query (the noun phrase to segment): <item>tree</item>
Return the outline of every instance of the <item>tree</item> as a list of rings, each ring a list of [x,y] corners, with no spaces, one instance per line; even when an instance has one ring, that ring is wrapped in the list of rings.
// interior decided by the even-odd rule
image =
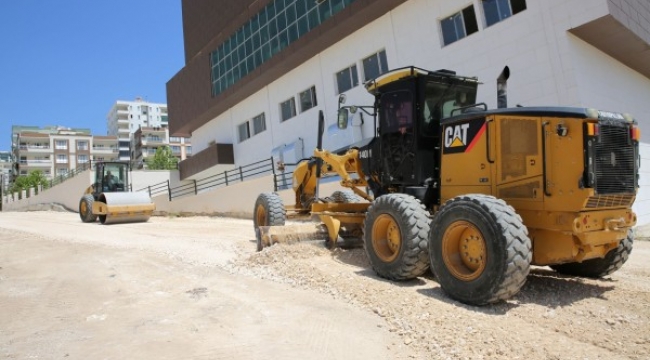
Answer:
[[[172,170],[177,169],[178,159],[173,155],[170,146],[161,146],[157,148],[153,158],[146,160],[146,164],[148,169],[153,170]]]
[[[36,170],[31,172],[27,175],[18,176],[10,188],[10,192],[19,192],[22,190],[26,190],[30,188],[37,188],[39,184],[45,186],[49,183],[44,174],[41,170]]]

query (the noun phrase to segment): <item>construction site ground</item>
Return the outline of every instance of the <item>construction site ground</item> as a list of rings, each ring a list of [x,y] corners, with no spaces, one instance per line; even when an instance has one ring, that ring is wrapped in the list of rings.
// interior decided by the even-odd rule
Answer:
[[[378,278],[370,267],[363,249],[327,250],[321,241],[274,246],[257,253],[251,220],[216,217],[153,217],[146,223],[107,225],[82,223],[75,212],[0,212],[0,359],[540,359],[650,359],[650,242],[636,240],[631,257],[621,270],[601,281],[562,276],[544,267],[534,267],[523,290],[509,301],[482,307],[467,306],[447,298],[430,273],[415,280],[397,283]]]

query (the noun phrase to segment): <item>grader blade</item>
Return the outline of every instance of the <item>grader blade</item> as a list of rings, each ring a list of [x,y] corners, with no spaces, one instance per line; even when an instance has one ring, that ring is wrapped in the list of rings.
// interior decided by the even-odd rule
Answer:
[[[260,251],[264,248],[277,243],[291,243],[314,240],[326,240],[328,237],[328,231],[324,224],[294,224],[296,225],[278,226],[259,226],[256,231],[257,235],[257,241],[258,245],[257,250]]]
[[[256,229],[257,241],[257,250],[260,251],[264,248],[279,243],[288,244],[307,241],[325,241],[328,247],[337,246],[344,248],[352,248],[362,246],[362,242],[356,231],[351,231],[346,228],[341,228],[335,242],[331,242],[329,232],[326,225],[322,223],[313,223],[309,224],[298,224],[283,226],[261,226]]]

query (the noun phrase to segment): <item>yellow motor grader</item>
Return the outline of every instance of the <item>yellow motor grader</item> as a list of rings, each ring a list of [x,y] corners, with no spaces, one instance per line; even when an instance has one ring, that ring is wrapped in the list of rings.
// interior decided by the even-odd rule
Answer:
[[[393,280],[405,280],[420,276],[430,268],[444,291],[461,302],[478,305],[496,302],[514,296],[525,282],[531,265],[546,265],[563,274],[598,278],[619,270],[631,252],[636,215],[631,209],[638,188],[639,144],[640,133],[636,122],[630,115],[585,108],[553,107],[507,107],[506,87],[509,71],[507,66],[497,80],[498,109],[488,109],[484,103],[476,104],[477,78],[459,76],[448,70],[429,71],[413,67],[395,69],[364,85],[375,98],[373,106],[340,106],[338,121],[340,129],[347,126],[350,114],[361,110],[374,117],[376,135],[334,153],[322,149],[323,117],[320,113],[318,144],[313,156],[300,162],[293,173],[294,205],[285,207],[277,193],[262,193],[257,200],[253,211],[259,249],[282,240],[281,230],[288,215],[319,217],[326,230],[329,245],[335,245],[341,236],[360,235],[373,268],[379,276]],[[326,173],[340,176],[340,185],[351,190],[324,197],[318,195],[319,178]]]
[[[99,218],[101,224],[109,224],[135,222],[147,222],[155,209],[155,205],[148,194],[144,192],[129,192],[129,162],[99,162],[95,165],[95,175],[94,183],[86,189],[79,202],[79,214],[82,221],[86,223],[94,222]]]

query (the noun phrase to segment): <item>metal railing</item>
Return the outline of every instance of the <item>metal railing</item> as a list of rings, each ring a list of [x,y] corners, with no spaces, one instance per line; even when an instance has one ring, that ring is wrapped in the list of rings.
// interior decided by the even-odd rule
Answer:
[[[222,172],[218,174],[195,180],[192,180],[178,186],[171,187],[169,181],[157,183],[135,191],[147,191],[151,197],[167,193],[170,202],[174,200],[173,199],[189,195],[196,195],[205,191],[216,188],[229,186],[233,184],[243,182],[247,179],[253,178],[268,174],[273,174],[276,191],[278,189],[277,180],[276,168],[272,157],[270,158]],[[291,173],[287,174],[285,169],[284,176],[290,179],[292,175]]]

